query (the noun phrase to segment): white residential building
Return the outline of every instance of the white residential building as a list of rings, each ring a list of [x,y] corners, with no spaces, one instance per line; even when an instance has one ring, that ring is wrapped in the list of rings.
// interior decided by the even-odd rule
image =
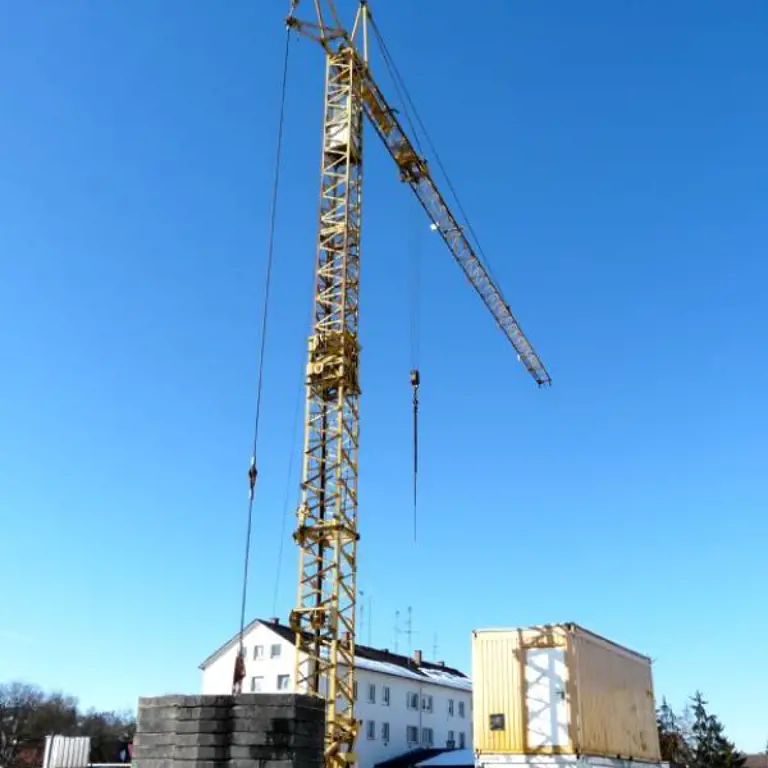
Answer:
[[[356,649],[356,716],[362,723],[356,746],[359,768],[372,768],[379,763],[418,749],[467,749],[472,747],[471,681],[465,674],[440,662],[427,662],[416,652],[412,658],[359,645]],[[294,633],[275,619],[269,621],[256,619],[245,628],[243,641],[246,661],[246,677],[243,684],[243,692],[294,691]],[[236,635],[201,663],[203,694],[225,694],[231,691],[234,662],[239,647]]]

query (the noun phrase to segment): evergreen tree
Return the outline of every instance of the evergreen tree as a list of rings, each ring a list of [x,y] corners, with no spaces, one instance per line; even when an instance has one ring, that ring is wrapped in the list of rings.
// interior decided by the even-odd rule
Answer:
[[[734,744],[725,737],[723,726],[717,717],[709,713],[707,709],[707,703],[702,694],[698,690],[692,699],[693,722],[691,731],[692,739],[692,750],[690,768],[741,768],[746,762],[745,756],[736,750]]]
[[[737,750],[732,742],[727,739],[723,738],[721,746],[721,753],[722,765],[726,768],[742,768],[746,763],[747,759],[745,755]]]
[[[707,702],[700,691],[697,691],[692,698],[692,707],[693,721],[691,730],[692,744],[692,755],[691,768],[720,768],[716,760],[717,748],[717,735],[714,730],[712,719],[707,710]]]

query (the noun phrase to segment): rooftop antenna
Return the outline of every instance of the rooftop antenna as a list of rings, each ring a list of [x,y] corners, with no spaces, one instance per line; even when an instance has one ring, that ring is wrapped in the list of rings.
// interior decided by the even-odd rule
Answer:
[[[372,596],[369,592],[368,601],[368,643],[369,647],[372,647],[373,611]]]
[[[412,645],[412,635],[414,634],[412,618],[412,607],[408,605],[407,614],[408,616],[406,626],[406,634],[408,641],[408,655],[411,655],[413,650]]]
[[[399,636],[401,631],[400,628],[400,611],[396,609],[395,613],[394,634],[394,652],[398,654],[399,646]]]
[[[438,658],[438,635],[435,631],[433,645],[433,652],[432,657],[435,662]]]

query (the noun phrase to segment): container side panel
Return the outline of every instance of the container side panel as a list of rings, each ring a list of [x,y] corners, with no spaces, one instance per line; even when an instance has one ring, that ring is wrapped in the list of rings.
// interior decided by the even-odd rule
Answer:
[[[513,631],[473,632],[472,650],[473,708],[473,724],[474,746],[476,752],[496,754],[522,753],[524,746],[523,732],[524,727],[522,705],[524,694],[521,679],[521,664],[518,631]]]
[[[595,636],[577,629],[573,636],[575,662],[577,666],[579,721],[579,742],[582,753],[588,755],[629,758],[659,763],[660,755],[650,663],[641,657],[632,655]]]

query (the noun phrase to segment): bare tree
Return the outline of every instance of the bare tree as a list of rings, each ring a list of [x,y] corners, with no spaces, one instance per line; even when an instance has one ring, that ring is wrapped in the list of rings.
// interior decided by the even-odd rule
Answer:
[[[0,685],[0,767],[5,768],[14,768],[20,751],[29,737],[29,727],[45,698],[43,692],[34,686],[18,682]]]
[[[91,740],[91,762],[116,762],[128,743],[132,741],[135,730],[135,715],[130,712],[103,712],[92,709],[85,712],[79,710],[76,698],[59,692],[47,693],[35,686],[20,682],[0,684],[0,768],[21,768],[42,753],[46,735],[53,734],[68,736],[88,736]]]

